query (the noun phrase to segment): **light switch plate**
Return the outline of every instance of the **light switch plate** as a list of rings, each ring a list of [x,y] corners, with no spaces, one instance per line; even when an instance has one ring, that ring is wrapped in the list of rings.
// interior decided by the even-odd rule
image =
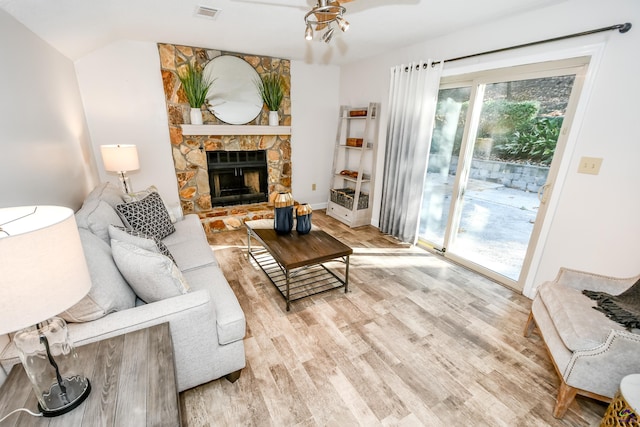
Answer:
[[[599,174],[600,169],[603,159],[594,157],[582,157],[579,164],[578,173],[597,175]]]

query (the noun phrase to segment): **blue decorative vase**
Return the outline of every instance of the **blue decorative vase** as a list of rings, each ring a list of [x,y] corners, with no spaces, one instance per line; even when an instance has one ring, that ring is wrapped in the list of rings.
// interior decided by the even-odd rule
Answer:
[[[275,206],[274,219],[274,228],[277,234],[286,234],[290,233],[293,227],[293,199],[290,193],[279,193],[274,202]]]
[[[297,205],[296,213],[296,217],[297,221],[296,230],[299,234],[306,234],[310,232],[312,227],[311,221],[312,211],[311,207],[307,204]]]
[[[286,234],[290,233],[293,227],[293,206],[275,208],[274,221],[274,228],[277,234]]]

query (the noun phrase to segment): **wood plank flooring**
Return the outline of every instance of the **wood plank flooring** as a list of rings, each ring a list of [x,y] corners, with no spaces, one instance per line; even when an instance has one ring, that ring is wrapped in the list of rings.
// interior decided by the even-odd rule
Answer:
[[[528,339],[522,336],[531,300],[489,280],[422,250],[401,244],[372,227],[349,228],[325,215],[322,211],[314,211],[313,222],[354,249],[350,266],[350,291],[347,295],[340,289],[292,303],[291,312],[286,312],[283,299],[261,270],[246,260],[246,231],[223,232],[210,236],[210,242],[229,282],[236,294],[247,318],[247,335],[245,339],[247,366],[235,384],[221,379],[181,393],[182,418],[185,426],[531,426],[598,426],[607,405],[578,396],[562,421],[551,417],[559,382],[541,340],[536,334]],[[342,272],[344,266],[336,262],[333,267]]]

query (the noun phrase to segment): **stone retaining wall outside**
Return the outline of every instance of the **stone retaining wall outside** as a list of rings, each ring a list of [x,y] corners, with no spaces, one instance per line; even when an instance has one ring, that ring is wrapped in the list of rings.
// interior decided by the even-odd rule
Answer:
[[[546,182],[549,171],[549,167],[522,164],[498,161],[474,159],[472,163],[470,178],[475,179],[492,182],[499,183],[509,188],[519,189],[524,191],[537,192]],[[455,174],[458,162],[458,157],[453,156],[451,160],[449,171],[450,174]]]

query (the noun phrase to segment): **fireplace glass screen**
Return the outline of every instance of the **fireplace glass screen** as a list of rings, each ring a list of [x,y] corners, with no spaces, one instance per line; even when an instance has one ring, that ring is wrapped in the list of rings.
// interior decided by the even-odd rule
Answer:
[[[212,207],[264,202],[268,200],[268,171],[265,150],[260,151],[207,151],[207,157]]]

